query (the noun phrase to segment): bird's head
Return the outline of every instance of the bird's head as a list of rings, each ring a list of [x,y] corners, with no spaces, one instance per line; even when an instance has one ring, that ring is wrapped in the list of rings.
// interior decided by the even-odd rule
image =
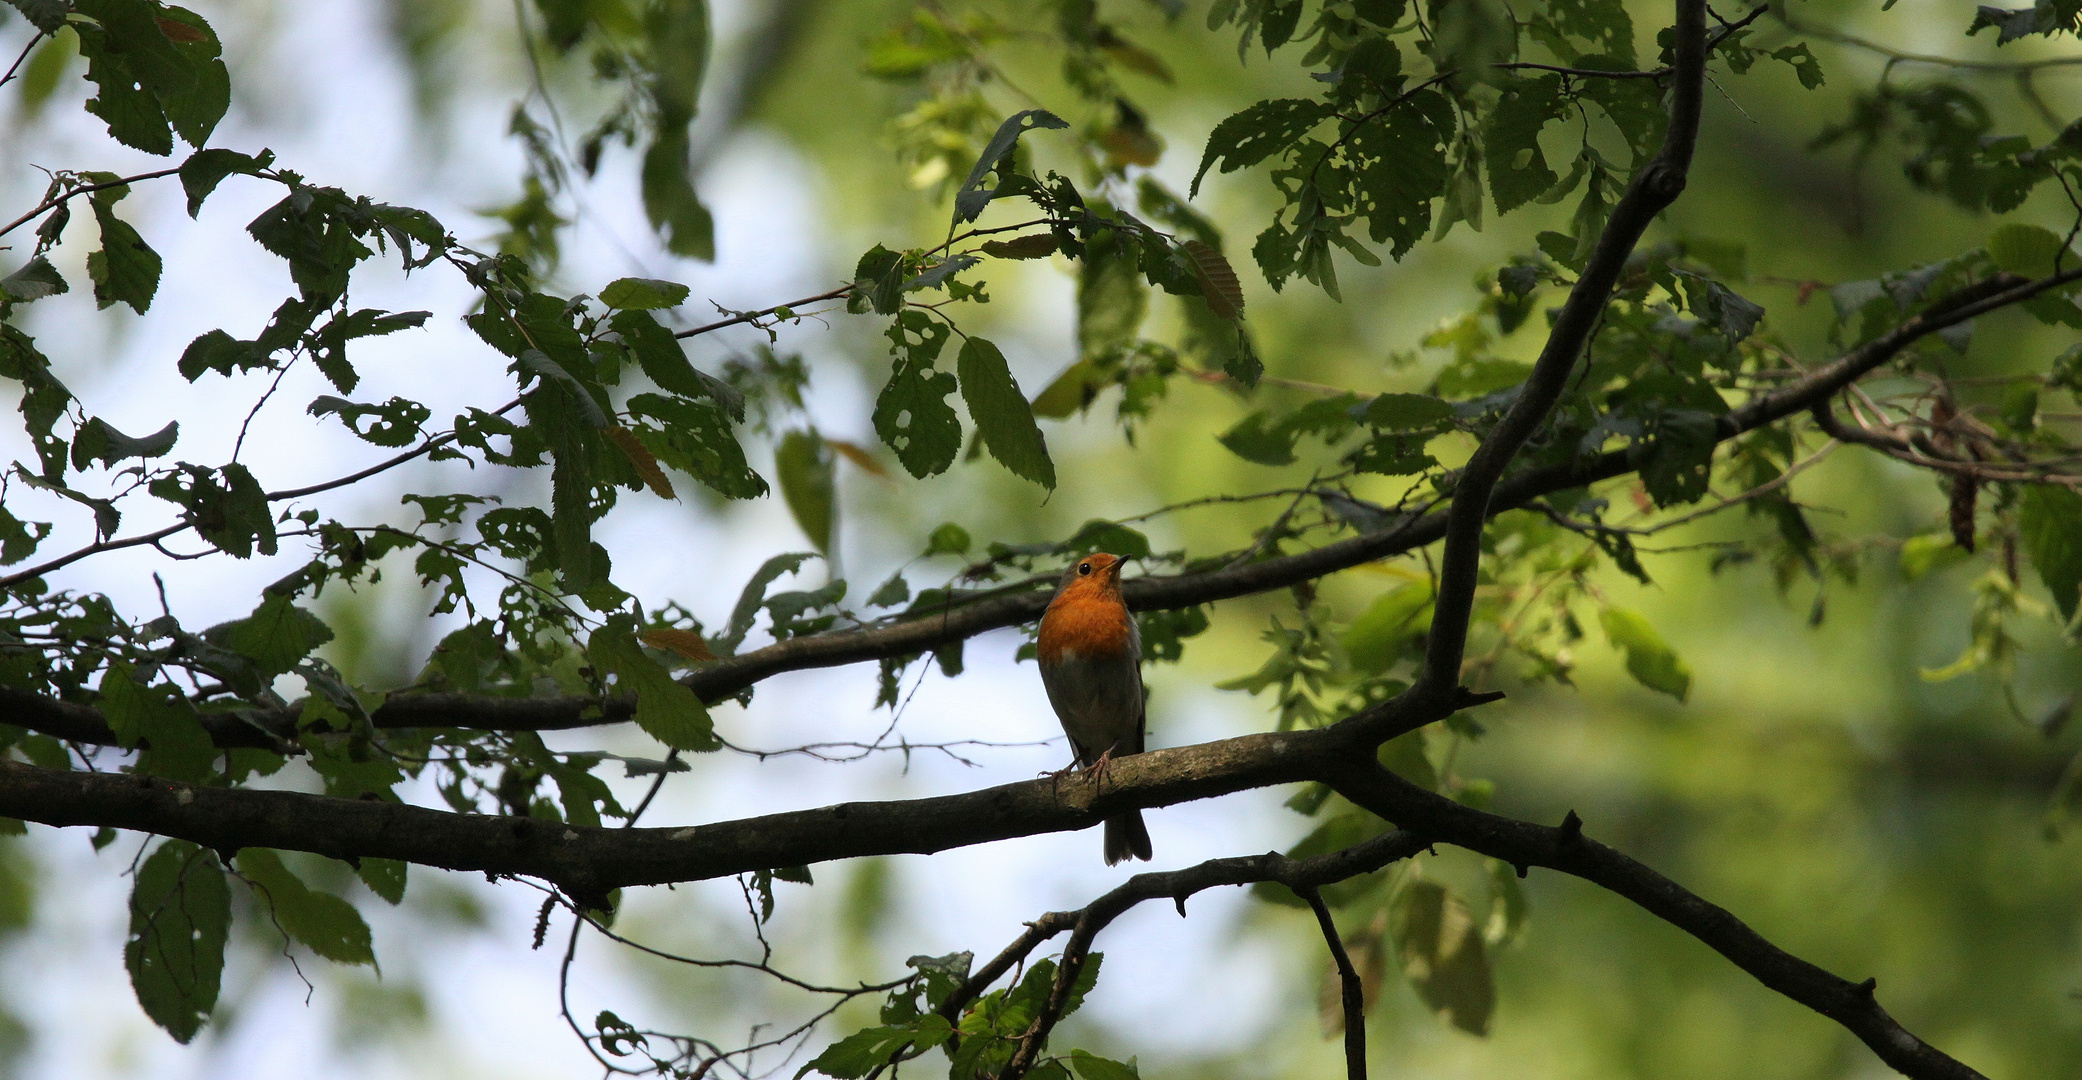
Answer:
[[[1061,588],[1067,590],[1074,588],[1116,592],[1119,588],[1120,574],[1126,562],[1110,553],[1096,552],[1081,558],[1065,570]]]

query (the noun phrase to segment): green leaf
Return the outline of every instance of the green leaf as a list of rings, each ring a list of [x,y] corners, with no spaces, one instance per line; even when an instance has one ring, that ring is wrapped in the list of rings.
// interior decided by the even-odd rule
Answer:
[[[1451,421],[1456,415],[1453,405],[1441,399],[1427,395],[1400,393],[1386,393],[1373,398],[1368,404],[1364,413],[1364,422],[1370,426],[1388,431],[1404,431],[1436,427]]]
[[[2020,496],[2019,527],[2027,554],[2053,599],[2065,625],[2074,623],[2078,604],[2078,591],[2082,591],[2082,495],[2070,489],[2050,484],[2024,485]]]
[[[980,337],[968,337],[958,355],[957,368],[961,392],[976,428],[990,454],[1016,475],[1052,490],[1056,484],[1055,469],[1029,403],[1012,376],[1005,358],[994,344]]]
[[[720,746],[713,734],[713,722],[701,700],[692,691],[672,678],[668,669],[645,654],[636,640],[634,620],[628,616],[615,616],[589,637],[587,658],[601,676],[615,675],[623,692],[633,692],[637,698],[635,721],[642,729],[672,749],[707,752]]]
[[[982,185],[991,172],[996,171],[1002,175],[1009,172],[1009,160],[1021,135],[1033,129],[1067,129],[1068,123],[1047,110],[1031,109],[1014,114],[1001,124],[983,150],[955,197],[955,224],[973,221],[997,194],[1000,188],[985,189]]]
[[[333,631],[318,617],[292,603],[289,594],[269,592],[252,614],[223,628],[224,646],[251,660],[264,678],[270,678],[293,669],[318,647],[334,637]]]
[[[673,394],[689,398],[715,397],[714,392],[706,379],[689,362],[677,339],[646,310],[616,311],[609,321],[616,333],[634,356],[646,375],[661,388]]]
[[[872,418],[876,431],[912,475],[921,478],[943,472],[960,452],[962,433],[959,417],[945,399],[959,387],[955,375],[933,369],[933,363],[951,331],[922,311],[903,311],[887,332],[897,356],[888,382],[878,396]]]
[[[1273,99],[1259,102],[1223,120],[1210,134],[1201,161],[1189,189],[1189,198],[1197,196],[1199,186],[1207,171],[1219,163],[1224,174],[1254,165],[1290,147],[1332,114],[1333,106],[1326,102],[1302,99]]]
[[[1971,559],[1971,553],[1957,544],[1949,532],[1925,534],[1909,538],[1903,542],[1898,562],[1905,578],[1913,581]]]
[[[124,950],[125,965],[141,1008],[180,1043],[188,1044],[212,1012],[218,996],[230,918],[228,886],[214,854],[183,840],[166,840],[137,870],[129,904],[129,928]]]
[[[1626,653],[1628,672],[1645,687],[1668,694],[1681,702],[1686,699],[1691,682],[1691,670],[1643,616],[1631,610],[1609,607],[1600,611],[1600,620],[1609,642]]]
[[[2054,271],[2055,261],[2065,247],[2061,237],[2042,227],[2014,222],[1997,227],[1986,244],[1991,259],[2000,269],[2026,277],[2035,278],[2050,276]]]
[[[191,145],[201,146],[228,108],[230,85],[216,34],[202,18],[184,9],[141,0],[76,0],[75,9],[90,19],[69,22],[79,36],[81,54],[89,60],[87,76],[100,90],[85,108],[108,124],[110,135],[125,144],[158,155],[170,154],[175,130]]]
[[[631,414],[657,421],[661,427],[642,426],[633,430],[639,441],[662,462],[687,473],[721,494],[734,499],[758,498],[768,492],[767,482],[748,466],[726,407],[714,401],[666,397],[654,394],[637,394],[626,403]]]
[[[179,430],[178,421],[172,421],[152,435],[136,438],[126,435],[96,416],[82,426],[74,438],[71,457],[75,468],[83,468],[95,461],[107,467],[130,458],[154,458],[164,456],[176,443]]]
[[[1409,646],[1429,630],[1432,616],[1432,589],[1428,580],[1404,584],[1382,594],[1354,619],[1345,632],[1343,643],[1353,668],[1368,674],[1380,674],[1401,659]]]
[[[369,889],[388,903],[394,906],[402,901],[407,884],[408,864],[402,861],[378,858],[362,857],[356,867],[357,874]]]
[[[1797,77],[1804,88],[1811,90],[1821,87],[1826,81],[1821,65],[1805,43],[1795,43],[1770,52],[1772,58],[1786,63],[1793,67]]]
[[[1389,905],[1389,932],[1406,978],[1424,1002],[1460,1029],[1476,1035],[1486,1035],[1496,999],[1493,980],[1482,937],[1464,901],[1433,881],[1411,880],[1396,892]]]
[[[796,1080],[813,1071],[843,1080],[856,1080],[888,1062],[891,1057],[915,1040],[915,1030],[908,1026],[878,1026],[859,1031],[836,1042],[798,1070]],[[946,1024],[945,1020],[934,1013],[927,1015]]]
[[[273,163],[273,152],[265,151],[257,157],[222,148],[209,148],[196,151],[180,167],[179,175],[187,198],[187,208],[192,220],[197,217],[203,204],[225,178],[233,174],[255,175]]]
[[[965,555],[973,543],[968,531],[956,523],[946,522],[935,528],[928,538],[927,545],[921,557],[929,557],[942,554]]]
[[[669,308],[684,302],[689,294],[688,286],[674,282],[642,278],[622,278],[614,281],[601,290],[599,296],[600,302],[611,308],[630,310],[647,310]]]
[[[672,253],[707,261],[714,260],[714,224],[711,212],[702,204],[690,178],[688,135],[682,130],[660,134],[645,152],[640,173],[642,201],[650,222]]]
[[[1147,310],[1148,287],[1139,267],[1139,252],[1113,229],[1094,234],[1080,264],[1077,303],[1077,336],[1081,358],[1089,360],[1134,342]]]
[[[775,450],[775,472],[783,498],[797,523],[820,553],[830,557],[836,514],[834,479],[834,457],[816,431],[788,431]]]
[[[1220,443],[1241,458],[1254,463],[1271,466],[1287,465],[1296,460],[1294,449],[1298,434],[1275,423],[1268,427],[1271,415],[1268,411],[1260,410],[1250,414],[1217,437]]]
[[[112,663],[105,673],[100,688],[102,713],[123,747],[149,746],[135,767],[138,773],[192,782],[207,780],[218,751],[193,711],[173,687],[166,684],[143,685],[136,681],[134,670],[127,663]]]
[[[116,303],[127,303],[140,315],[148,310],[159,283],[162,270],[162,259],[143,240],[134,228],[114,214],[112,206],[124,189],[115,189],[118,193],[112,196],[108,191],[98,192],[90,199],[101,234],[102,249],[89,254],[87,264],[98,307],[104,309]]]
[[[726,655],[734,653],[750,630],[765,601],[766,589],[782,575],[797,571],[803,563],[818,556],[810,553],[789,553],[770,557],[746,584],[735,606],[726,631],[716,639],[718,651]]]
[[[1102,519],[1086,521],[1071,537],[1054,546],[1057,554],[1080,555],[1103,551],[1127,559],[1149,558],[1152,552],[1148,538],[1142,533],[1125,525]]]
[[[69,286],[48,260],[40,255],[0,280],[0,294],[19,302],[30,302],[68,291]]]
[[[1569,102],[1561,95],[1562,83],[1560,75],[1548,75],[1512,83],[1492,110],[1485,134],[1484,152],[1497,211],[1500,216],[1541,196],[1561,179],[1549,166],[1537,138],[1545,124],[1562,116]]]
[[[6,0],[9,4],[19,10],[30,23],[45,34],[53,34],[65,26],[69,5],[63,0]]]
[[[275,924],[291,938],[305,945],[318,955],[338,963],[375,966],[371,932],[354,906],[337,896],[310,888],[283,865],[276,851],[264,848],[243,848],[235,856],[237,871],[257,888]]]
[[[1080,1049],[1071,1051],[1070,1061],[1080,1080],[1140,1080],[1139,1071],[1134,1059],[1124,1063],[1102,1058]]]

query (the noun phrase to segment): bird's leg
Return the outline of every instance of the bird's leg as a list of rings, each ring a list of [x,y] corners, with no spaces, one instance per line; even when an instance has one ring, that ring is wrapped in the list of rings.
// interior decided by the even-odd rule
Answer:
[[[1110,747],[1084,770],[1092,776],[1094,783],[1102,786],[1112,763],[1112,748]]]

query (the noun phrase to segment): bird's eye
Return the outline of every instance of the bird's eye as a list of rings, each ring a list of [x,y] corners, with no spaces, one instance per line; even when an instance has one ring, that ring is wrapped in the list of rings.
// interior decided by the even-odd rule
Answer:
[[[1091,563],[1087,562],[1079,564],[1078,571],[1079,575],[1089,575],[1092,571],[1093,567]]]

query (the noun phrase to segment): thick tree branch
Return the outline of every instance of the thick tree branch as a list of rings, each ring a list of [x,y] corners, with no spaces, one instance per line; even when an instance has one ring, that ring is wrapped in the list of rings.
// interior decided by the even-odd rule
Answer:
[[[1488,433],[1460,473],[1449,510],[1434,611],[1422,673],[1409,693],[1440,697],[1458,687],[1479,569],[1481,537],[1491,513],[1492,496],[1505,469],[1560,399],[1586,343],[1602,315],[1633,248],[1654,218],[1684,190],[1699,126],[1706,55],[1705,0],[1676,0],[1673,77],[1667,130],[1660,152],[1642,167],[1614,207],[1591,256],[1556,317],[1542,353],[1501,421]]]
[[[1115,761],[1102,780],[1086,775],[1030,781],[938,798],[842,805],[683,828],[592,829],[529,818],[464,815],[413,806],[274,791],[203,787],[132,775],[54,771],[0,760],[0,815],[58,826],[114,827],[176,837],[229,853],[245,846],[300,850],[343,859],[382,857],[459,870],[538,877],[554,882],[581,903],[601,900],[614,887],[712,878],[756,870],[880,854],[926,853],[1019,836],[1088,828],[1130,808],[1150,808],[1288,782],[1322,779],[1357,804],[1430,841],[1449,843],[1524,866],[1538,865],[1570,873],[1622,895],[1716,949],[1765,985],[1842,1023],[1897,1069],[1919,1080],[1968,1080],[1979,1075],[1902,1030],[1872,999],[1870,984],[1851,984],[1774,947],[1738,919],[1622,854],[1583,838],[1576,824],[1553,829],[1476,811],[1405,782],[1372,763],[1373,736],[1443,718],[1442,711],[1395,699],[1333,728],[1250,736],[1135,755]]]
[[[1933,1048],[1899,1025],[1875,1000],[1875,980],[1854,984],[1778,948],[1729,912],[1701,898],[1652,869],[1619,852],[1584,836],[1574,812],[1556,829],[1480,812],[1415,786],[1368,760],[1356,756],[1335,761],[1329,782],[1341,795],[1407,829],[1520,866],[1541,866],[1587,880],[1621,896],[1708,945],[1769,988],[1843,1025],[1897,1071],[1917,1080],[1985,1080],[1980,1073]]]

